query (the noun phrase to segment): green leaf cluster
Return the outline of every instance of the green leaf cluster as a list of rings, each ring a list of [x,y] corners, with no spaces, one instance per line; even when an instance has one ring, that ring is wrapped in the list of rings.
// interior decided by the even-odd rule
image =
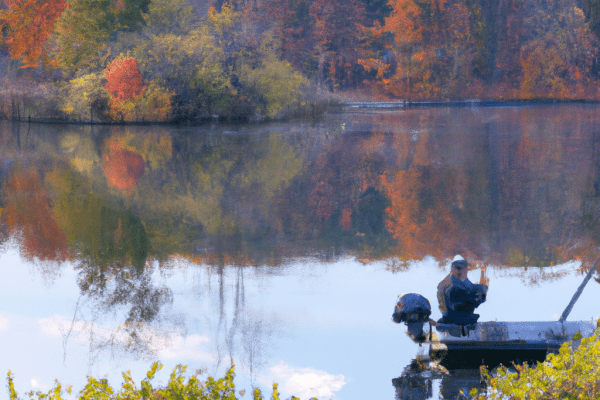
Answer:
[[[147,31],[151,35],[133,50],[133,55],[138,61],[143,75],[158,82],[174,92],[175,119],[192,120],[211,118],[215,115],[228,118],[249,118],[257,114],[262,117],[274,117],[287,107],[297,102],[301,94],[300,89],[306,80],[287,63],[278,58],[278,45],[268,33],[250,37],[243,35],[243,24],[241,13],[225,4],[219,13],[212,8],[207,20],[196,23],[184,4],[180,4],[179,12],[158,3],[150,9]],[[173,17],[187,20],[191,27],[177,25],[174,30],[168,28]]]
[[[242,65],[240,69],[240,80],[248,89],[252,91],[258,103],[259,112],[266,117],[274,117],[287,107],[298,102],[301,94],[300,89],[302,85],[307,83],[305,78],[294,70],[292,66],[287,61],[278,59],[274,53],[269,53],[263,59],[258,67],[253,68],[246,64]]]
[[[145,24],[144,16],[149,10],[150,0],[120,0],[116,3],[111,0],[69,0],[69,6],[62,14],[57,25],[53,51],[59,66],[69,74],[79,73],[79,74],[92,72],[96,69],[103,67],[111,52],[111,43],[117,39],[118,32],[125,31],[134,31]]]
[[[188,32],[197,25],[199,21],[194,14],[193,8],[187,0],[153,0],[149,6],[149,11],[146,17],[146,26],[145,31],[152,35],[163,35],[169,33],[176,35],[182,35]]]
[[[205,381],[199,380],[200,370],[186,379],[185,374],[188,367],[178,364],[170,375],[167,385],[163,387],[154,387],[151,382],[163,366],[158,362],[154,362],[147,374],[141,382],[139,387],[135,384],[130,371],[123,373],[123,383],[118,391],[110,385],[106,379],[96,379],[88,376],[88,382],[78,395],[77,400],[237,400],[234,381],[234,365],[227,371],[225,377],[216,380],[210,376]],[[72,387],[64,389],[57,380],[55,386],[46,393],[38,392],[30,392],[26,395],[31,399],[63,400],[64,391],[71,395]],[[14,388],[13,376],[10,370],[7,375],[7,380],[10,400],[20,400]],[[279,400],[278,384],[274,382],[271,400]],[[256,387],[253,391],[253,400],[263,400],[261,390]],[[244,396],[245,390],[241,390],[240,395]],[[297,399],[293,395],[291,399]]]
[[[482,373],[490,383],[486,393],[480,393],[474,388],[469,395],[478,400],[490,398],[495,399],[596,399],[600,398],[600,328],[591,337],[581,339],[581,333],[576,334],[573,338],[573,342],[568,342],[562,345],[557,354],[550,354],[545,361],[532,366],[525,364],[516,366],[516,372],[511,372],[507,367],[501,366],[493,377],[484,367]]]
[[[142,74],[160,82],[175,92],[179,111],[186,118],[195,117],[198,112],[205,108],[207,113],[220,112],[226,105],[226,100],[229,95],[229,79],[222,66],[225,58],[224,51],[216,44],[215,39],[205,25],[182,36],[169,33],[152,37],[134,50],[134,55],[140,64]]]

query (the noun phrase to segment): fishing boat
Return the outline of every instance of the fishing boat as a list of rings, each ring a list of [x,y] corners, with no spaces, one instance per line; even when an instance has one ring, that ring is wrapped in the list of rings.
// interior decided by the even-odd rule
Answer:
[[[561,345],[567,342],[590,336],[594,333],[596,323],[592,321],[502,322],[488,321],[490,322],[479,322],[471,326],[464,326],[445,324],[437,324],[433,333],[425,336],[430,344],[430,358],[440,360],[441,365],[449,369],[475,367],[485,365],[491,368],[500,364],[509,365],[513,362],[518,363],[526,362],[530,364],[544,360],[549,352],[557,352]]]
[[[405,323],[408,329],[406,333],[418,344],[430,344],[429,357],[448,369],[471,368],[483,365],[492,368],[500,364],[508,365],[525,362],[530,364],[544,360],[549,352],[557,352],[562,344],[571,341],[576,345],[578,340],[592,335],[597,327],[597,321],[565,321],[585,286],[600,263],[600,260],[588,273],[558,321],[538,321],[504,322],[493,321],[479,322],[469,325],[461,325],[437,323],[429,318],[431,307],[429,301],[418,293],[409,293],[399,296],[392,318],[395,323]]]

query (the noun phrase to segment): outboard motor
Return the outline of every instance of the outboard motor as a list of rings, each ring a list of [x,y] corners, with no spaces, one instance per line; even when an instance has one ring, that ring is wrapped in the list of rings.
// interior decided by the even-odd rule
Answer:
[[[431,306],[429,300],[417,293],[407,293],[399,296],[392,318],[393,322],[400,323],[404,322],[408,328],[407,334],[416,342],[421,343],[426,340],[423,329],[423,324],[429,322],[429,318],[431,314]]]
[[[394,322],[399,323],[403,322],[407,323],[420,322],[428,322],[431,311],[431,306],[429,300],[423,296],[417,293],[407,293],[399,296],[392,318]]]

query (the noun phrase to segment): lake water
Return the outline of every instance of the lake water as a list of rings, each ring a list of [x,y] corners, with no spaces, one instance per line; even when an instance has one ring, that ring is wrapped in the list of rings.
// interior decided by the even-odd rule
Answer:
[[[154,360],[165,365],[155,380],[165,382],[177,363],[220,378],[233,361],[236,367],[236,390],[246,389],[245,399],[256,386],[269,398],[271,382],[278,382],[282,397],[341,399],[448,398],[477,380],[473,371],[453,371],[449,376],[418,375],[412,391],[398,387],[399,378],[415,356],[428,351],[405,336],[405,327],[390,320],[399,293],[420,292],[432,302],[434,320],[439,318],[435,288],[448,272],[449,259],[459,252],[474,265],[486,265],[490,284],[488,299],[478,310],[482,321],[556,321],[581,282],[585,271],[600,255],[600,107],[587,104],[531,107],[441,108],[394,110],[341,110],[317,121],[209,127],[32,125],[0,123],[0,272],[0,372],[13,371],[17,391],[48,390],[56,379],[81,390],[88,376],[107,377],[113,386],[121,385],[121,371],[130,370],[138,383]],[[600,285],[592,279],[569,316],[569,320],[591,320],[600,316]],[[469,278],[477,282],[481,271],[472,270]]]

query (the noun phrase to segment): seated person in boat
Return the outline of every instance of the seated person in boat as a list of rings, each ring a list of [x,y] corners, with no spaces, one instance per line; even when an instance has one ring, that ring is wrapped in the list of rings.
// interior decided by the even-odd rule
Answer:
[[[484,276],[485,267],[481,269],[480,284],[473,284],[467,277],[467,273],[469,269],[467,261],[459,255],[456,255],[452,261],[450,274],[443,279],[439,284],[437,288],[437,294],[440,310],[443,316],[438,322],[447,324],[468,325],[475,324],[479,318],[479,314],[474,314],[474,310],[481,304],[485,302],[489,284],[489,279]]]

